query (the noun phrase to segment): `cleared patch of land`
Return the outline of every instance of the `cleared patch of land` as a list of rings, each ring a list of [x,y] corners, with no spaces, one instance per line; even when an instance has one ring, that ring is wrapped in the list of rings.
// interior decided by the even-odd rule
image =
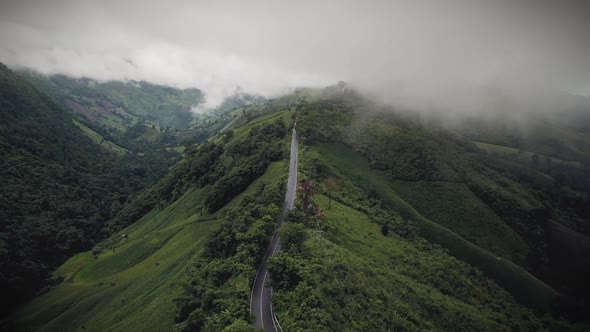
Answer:
[[[90,128],[86,126],[75,119],[71,121],[73,121],[75,125],[79,127],[82,131],[82,132],[94,142],[112,151],[117,153],[122,154],[129,152],[130,151],[110,141],[106,140],[99,134]]]

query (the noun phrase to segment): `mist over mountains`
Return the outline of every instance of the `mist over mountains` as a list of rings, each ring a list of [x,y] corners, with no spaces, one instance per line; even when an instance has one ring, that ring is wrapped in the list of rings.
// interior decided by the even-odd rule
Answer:
[[[350,1],[278,3],[272,1],[196,3],[189,1],[156,2],[76,1],[3,1],[0,17],[0,57],[10,66],[26,66],[45,73],[61,73],[76,77],[85,76],[101,80],[142,80],[179,87],[195,87],[206,91],[208,107],[217,105],[238,87],[249,93],[256,93],[271,97],[297,86],[324,86],[338,80],[344,80],[388,103],[403,103],[412,106],[435,105],[469,112],[481,107],[477,87],[498,86],[520,96],[523,89],[534,91],[545,89],[566,91],[586,95],[590,94],[590,46],[586,41],[590,11],[588,3],[583,1],[497,1],[486,3],[455,0],[451,1],[376,1],[366,4]]]
[[[324,1],[228,1],[0,0],[0,294],[0,331],[260,331],[431,331],[590,331],[590,103],[590,2],[533,0],[511,1],[426,0]]]

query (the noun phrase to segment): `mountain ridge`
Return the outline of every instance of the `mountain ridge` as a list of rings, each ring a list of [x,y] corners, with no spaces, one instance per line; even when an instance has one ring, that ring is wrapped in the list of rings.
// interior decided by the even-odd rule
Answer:
[[[183,159],[170,169],[167,175],[126,202],[107,224],[110,236],[89,251],[73,256],[53,274],[65,279],[53,289],[19,308],[14,318],[18,329],[117,329],[138,330],[147,321],[156,329],[197,330],[251,330],[248,298],[258,265],[273,231],[285,183],[286,128],[296,120],[301,139],[300,185],[295,209],[281,234],[286,249],[268,263],[275,294],[271,300],[283,328],[309,330],[376,329],[387,325],[410,330],[429,328],[458,329],[547,329],[584,328],[562,319],[579,320],[584,309],[575,294],[584,297],[583,279],[559,279],[560,270],[575,267],[583,277],[587,273],[582,257],[563,259],[570,249],[545,240],[554,222],[585,232],[585,181],[586,164],[561,161],[554,155],[540,156],[532,152],[478,144],[460,132],[429,125],[406,114],[377,105],[350,89],[302,90],[264,103],[234,108],[213,116],[198,115],[195,127],[207,133],[198,141],[184,145]],[[393,303],[378,315],[379,303]],[[389,279],[403,292],[382,284]],[[457,280],[469,285],[470,291],[465,294]],[[365,312],[355,309],[362,303],[368,304]],[[461,320],[450,319],[461,312]],[[346,309],[338,312],[336,302]],[[145,299],[146,309],[138,306]],[[397,251],[408,253],[402,258]],[[173,254],[174,248],[185,248]]]

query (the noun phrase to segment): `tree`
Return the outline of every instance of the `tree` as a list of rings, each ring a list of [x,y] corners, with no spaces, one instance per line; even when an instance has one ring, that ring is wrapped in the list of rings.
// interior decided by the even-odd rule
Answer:
[[[234,136],[234,131],[232,130],[230,130],[226,132],[224,136],[224,142],[229,142]]]
[[[302,208],[304,212],[305,218],[308,221],[311,215],[315,214],[313,210],[314,208],[313,204],[314,186],[312,181],[305,179],[303,179],[300,183],[298,190],[299,192],[298,196],[301,197],[302,203]]]
[[[298,190],[297,198],[298,202],[297,205],[303,212],[304,217],[303,219],[304,223],[310,225],[315,222],[319,228],[319,221],[324,219],[325,216],[323,211],[320,207],[316,205],[314,200],[315,188],[313,181],[307,179],[303,179],[300,183]]]
[[[241,319],[237,319],[229,326],[223,329],[223,332],[256,332],[257,330],[247,322],[245,320]]]
[[[384,236],[387,236],[389,233],[389,226],[387,224],[383,224],[381,228],[381,231]]]
[[[291,256],[279,255],[280,256],[271,257],[268,261],[268,270],[271,276],[271,282],[273,288],[280,289],[292,289],[298,285],[301,280],[301,265],[299,261]]]
[[[286,221],[290,223],[302,223],[305,221],[305,217],[301,209],[296,208],[289,211],[288,212],[286,217]]]
[[[329,203],[329,210],[331,210],[331,204],[333,193],[333,192],[338,190],[339,188],[339,180],[334,177],[329,177],[324,180],[324,184],[326,187],[328,191]]]
[[[307,233],[305,232],[305,228],[302,224],[298,223],[292,223],[285,225],[281,231],[281,238],[283,246],[287,252],[291,252],[295,253],[297,252],[301,252],[304,243],[307,237]]]

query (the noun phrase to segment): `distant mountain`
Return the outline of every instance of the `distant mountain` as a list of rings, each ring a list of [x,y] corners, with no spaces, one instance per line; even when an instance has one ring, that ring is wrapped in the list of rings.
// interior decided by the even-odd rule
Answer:
[[[579,96],[557,91],[536,91],[524,96],[517,96],[513,94],[496,92],[488,97],[488,109],[484,112],[477,112],[465,115],[457,121],[459,124],[458,129],[473,140],[499,144],[534,151],[538,153],[572,161],[590,162],[590,141],[587,137],[590,133],[590,98]]]
[[[46,76],[30,71],[21,71],[19,73],[42,91],[53,97],[60,103],[73,111],[92,124],[124,131],[126,126],[132,125],[139,120],[144,120],[149,125],[153,124],[162,129],[186,129],[193,119],[191,109],[203,101],[204,97],[202,92],[197,89],[187,89],[183,90],[170,87],[152,84],[144,81],[131,81],[123,82],[119,81],[99,82],[86,78],[78,79],[61,75]]]
[[[254,95],[237,91],[239,92],[225,98],[222,103],[213,109],[212,111],[216,113],[225,113],[232,110],[239,108],[248,106],[256,104],[261,104],[267,101],[267,98],[263,97],[259,95]]]

